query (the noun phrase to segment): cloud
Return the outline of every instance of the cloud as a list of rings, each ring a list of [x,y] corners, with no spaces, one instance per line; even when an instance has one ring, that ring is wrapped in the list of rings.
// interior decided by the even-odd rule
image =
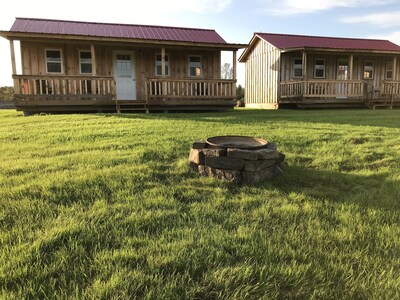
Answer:
[[[340,21],[344,23],[355,24],[362,23],[370,25],[377,26],[382,28],[386,28],[400,26],[400,11],[394,11],[392,12],[378,13],[374,14],[370,14],[362,16],[347,16],[340,19]]]
[[[232,0],[187,0],[181,0],[177,1],[182,3],[180,4],[183,5],[187,7],[189,11],[197,13],[219,13],[223,11],[231,4]],[[161,0],[164,1],[166,0]]]
[[[259,0],[267,6],[266,12],[275,15],[289,15],[306,14],[343,7],[342,8],[374,6],[389,4],[394,2],[394,0],[283,0],[279,1],[271,0]]]
[[[201,14],[212,13],[219,13],[223,11],[231,4],[232,0],[146,0],[141,2],[138,6],[138,11],[148,11],[147,13],[153,11],[173,13],[188,12]]]

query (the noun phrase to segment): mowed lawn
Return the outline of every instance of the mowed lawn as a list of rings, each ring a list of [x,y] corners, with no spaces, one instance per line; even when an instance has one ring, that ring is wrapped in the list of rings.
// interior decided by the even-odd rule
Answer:
[[[223,113],[42,115],[27,117],[12,110],[0,111],[0,299],[317,299],[400,299],[400,110],[289,110],[269,111],[239,110]],[[237,185],[211,178],[200,177],[188,171],[187,162],[191,142],[216,135],[246,135],[260,137],[277,143],[278,149],[286,155],[284,174],[268,183],[257,185]]]

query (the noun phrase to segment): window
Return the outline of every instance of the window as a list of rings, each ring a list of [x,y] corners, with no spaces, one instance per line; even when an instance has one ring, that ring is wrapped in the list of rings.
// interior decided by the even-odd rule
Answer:
[[[339,59],[338,62],[337,79],[340,80],[346,80],[348,79],[349,67],[349,63],[347,59]]]
[[[161,54],[156,54],[156,58],[155,69],[156,76],[162,76],[162,58]],[[165,75],[168,76],[169,76],[169,55],[167,54],[165,54]]]
[[[189,56],[189,77],[201,77],[202,75],[202,69],[201,56]]]
[[[374,63],[371,61],[366,61],[364,64],[364,73],[363,78],[366,79],[373,79]]]
[[[91,52],[89,51],[80,51],[79,54],[80,72],[82,74],[91,74],[92,72],[92,65]]]
[[[314,78],[325,78],[325,60],[323,59],[316,59],[315,62],[314,74]]]
[[[303,73],[303,69],[302,58],[295,58],[294,61],[294,73],[293,77],[297,78],[301,78],[303,76],[302,71]]]
[[[386,68],[385,75],[385,79],[390,80],[394,79],[393,78],[393,61],[386,61]]]
[[[47,50],[45,51],[46,57],[46,72],[49,73],[61,73],[63,72],[62,67],[62,57],[61,50]]]
[[[115,65],[116,72],[116,76],[121,78],[124,77],[132,77],[132,65],[131,56],[128,54],[117,54],[116,57],[116,67]]]

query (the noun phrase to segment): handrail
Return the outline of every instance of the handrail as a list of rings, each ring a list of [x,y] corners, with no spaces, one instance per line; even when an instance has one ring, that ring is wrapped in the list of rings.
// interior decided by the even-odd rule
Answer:
[[[63,96],[72,95],[105,96],[115,97],[115,82],[113,76],[101,76],[79,75],[13,75],[15,90],[16,88],[15,94],[20,95],[35,95],[46,96],[54,95]]]
[[[175,98],[184,97],[205,98],[224,97],[233,99],[236,95],[236,80],[214,79],[180,79],[146,78],[146,92],[147,98]]]
[[[310,98],[348,98],[363,97],[365,89],[363,80],[305,80],[303,81],[294,81],[282,82],[280,86],[280,97],[283,98],[299,97]]]

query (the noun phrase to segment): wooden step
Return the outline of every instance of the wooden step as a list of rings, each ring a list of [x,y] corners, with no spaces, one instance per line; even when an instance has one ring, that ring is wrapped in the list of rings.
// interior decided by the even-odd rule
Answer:
[[[148,112],[148,109],[146,101],[136,100],[122,100],[116,102],[116,109],[117,113],[125,112],[144,111]]]
[[[297,103],[297,107],[300,108],[364,108],[367,106],[363,103],[357,102],[359,103]]]
[[[376,104],[372,104],[372,109],[376,109],[378,107],[384,108],[388,108],[392,109],[393,107],[393,105],[389,104],[383,104],[379,103],[379,105],[377,102]]]

